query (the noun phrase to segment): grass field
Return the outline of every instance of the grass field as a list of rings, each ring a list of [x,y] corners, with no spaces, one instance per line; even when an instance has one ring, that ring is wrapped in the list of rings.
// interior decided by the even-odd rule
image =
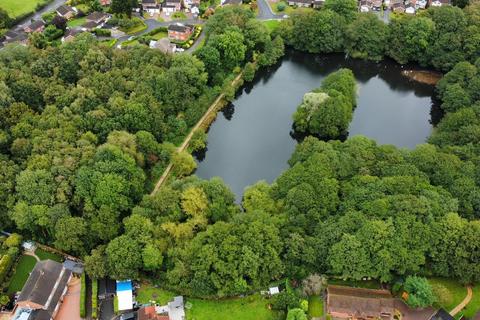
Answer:
[[[192,320],[209,320],[213,319],[232,320],[275,320],[279,319],[278,314],[272,311],[267,308],[268,300],[266,300],[259,295],[254,295],[243,298],[224,300],[211,300],[187,299],[187,305],[191,302],[191,308],[186,310],[187,319]]]
[[[135,26],[129,29],[123,29],[121,28],[120,30],[130,35],[140,32],[146,29],[147,29],[147,25],[142,21],[143,20],[137,19],[137,22]]]
[[[71,28],[76,27],[83,25],[86,21],[86,17],[83,17],[79,18],[73,19],[69,21],[68,20],[67,26]]]
[[[60,256],[46,251],[39,248],[37,249],[36,249],[35,253],[40,259],[41,260],[45,260],[49,259],[54,261],[61,262],[63,261],[62,257],[60,257]]]
[[[145,304],[151,301],[155,301],[155,302],[163,305],[168,303],[170,301],[176,296],[174,293],[158,288],[156,288],[147,284],[142,284],[137,291],[137,295],[136,300],[140,303]]]
[[[7,294],[11,294],[22,290],[23,287],[28,278],[30,273],[33,269],[36,263],[36,259],[31,256],[24,255],[20,257],[20,258],[15,270],[15,272],[10,282],[7,292]]]
[[[320,296],[310,296],[308,302],[309,302],[308,307],[308,313],[309,317],[322,317],[324,308],[323,307],[323,298]]]
[[[160,32],[153,34],[152,37],[153,38],[156,40],[162,39],[163,38],[168,37],[168,36],[167,32],[160,31]]]
[[[468,305],[466,307],[461,314],[468,318],[473,318],[479,311],[480,313],[480,284],[476,284],[473,288],[473,294],[472,299]]]
[[[37,4],[44,2],[41,0],[1,0],[0,3],[0,7],[6,10],[8,13],[10,17],[17,17],[21,15],[26,13],[35,11]]]
[[[428,280],[433,287],[442,286],[448,290],[449,294],[445,297],[443,301],[437,304],[441,307],[448,311],[452,310],[456,306],[466,297],[467,293],[466,288],[459,283],[454,280],[441,278],[429,278]]]
[[[263,21],[263,23],[267,28],[270,32],[271,32],[276,29],[280,22],[279,20],[265,20],[267,21]]]

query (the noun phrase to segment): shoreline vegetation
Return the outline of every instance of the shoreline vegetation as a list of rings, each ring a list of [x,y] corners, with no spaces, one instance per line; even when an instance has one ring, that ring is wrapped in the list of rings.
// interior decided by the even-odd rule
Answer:
[[[404,70],[400,73],[404,76],[414,81],[426,84],[435,86],[441,79],[443,76],[441,73],[433,71],[421,70]]]

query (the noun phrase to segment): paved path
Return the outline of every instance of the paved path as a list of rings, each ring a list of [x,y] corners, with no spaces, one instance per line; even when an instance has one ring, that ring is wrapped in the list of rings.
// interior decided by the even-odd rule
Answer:
[[[454,316],[456,315],[466,307],[471,300],[473,295],[472,287],[469,284],[467,287],[467,294],[463,301],[452,310],[448,313],[452,316]]]
[[[31,256],[35,258],[38,261],[36,262],[40,261],[40,259],[34,252],[30,251],[25,251],[24,254],[25,255]]]
[[[183,142],[181,146],[177,148],[177,152],[180,152],[186,150],[194,133],[197,129],[201,128],[205,122],[206,119],[212,115],[210,114],[217,112],[217,107],[224,97],[224,93],[221,93],[217,98],[211,105],[202,117],[192,129]],[[151,193],[152,196],[156,194],[160,188],[166,181],[170,173],[173,168],[173,164],[171,162],[167,167],[162,175],[156,184],[155,187]],[[240,80],[243,73],[241,73],[233,80],[232,84],[234,85]]]

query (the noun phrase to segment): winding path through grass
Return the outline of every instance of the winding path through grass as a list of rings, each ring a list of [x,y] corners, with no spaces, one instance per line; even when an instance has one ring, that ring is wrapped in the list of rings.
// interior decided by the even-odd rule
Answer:
[[[462,302],[449,312],[451,316],[454,316],[464,309],[470,302],[472,298],[473,294],[472,288],[469,284],[467,287],[467,295]]]

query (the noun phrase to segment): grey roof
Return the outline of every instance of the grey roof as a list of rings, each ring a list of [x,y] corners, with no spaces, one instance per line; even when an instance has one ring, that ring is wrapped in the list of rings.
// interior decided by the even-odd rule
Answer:
[[[101,21],[101,20],[106,18],[107,16],[107,14],[102,12],[94,12],[92,13],[86,17],[86,20],[89,21]]]
[[[82,263],[66,259],[63,263],[63,267],[66,269],[71,271],[76,274],[82,274],[84,269],[84,267]],[[73,36],[82,31],[76,30],[69,30],[69,33]],[[67,35],[68,34],[64,35],[67,36]]]
[[[168,303],[168,315],[171,320],[184,320],[185,318],[184,301],[183,296],[176,296],[173,301]]]
[[[45,24],[42,20],[39,20],[35,21],[28,26],[31,30],[35,30],[45,25]]]
[[[82,25],[83,28],[88,29],[93,29],[95,28],[100,24],[95,21],[87,21],[86,23]]]
[[[454,317],[453,317],[447,312],[443,309],[439,309],[430,319],[431,320],[454,320]]]
[[[225,0],[223,4],[226,5],[237,5],[242,4],[242,0]]]
[[[12,30],[8,30],[5,34],[6,37],[11,38],[17,37],[20,34]]]
[[[66,5],[62,5],[60,6],[56,9],[56,13],[57,12],[61,15],[65,15],[69,13],[70,12],[75,12],[72,7]]]
[[[41,305],[44,310],[51,314],[53,313],[63,293],[71,275],[71,271],[65,269],[62,264],[51,260],[37,262],[18,298],[17,303],[24,302],[29,302]],[[39,318],[35,317],[34,319],[38,319],[40,320],[43,313],[39,313]]]
[[[168,30],[170,31],[183,32],[187,32],[191,30],[191,26],[188,26],[180,24],[172,24],[168,26]]]
[[[156,0],[142,0],[142,4],[156,4]]]

